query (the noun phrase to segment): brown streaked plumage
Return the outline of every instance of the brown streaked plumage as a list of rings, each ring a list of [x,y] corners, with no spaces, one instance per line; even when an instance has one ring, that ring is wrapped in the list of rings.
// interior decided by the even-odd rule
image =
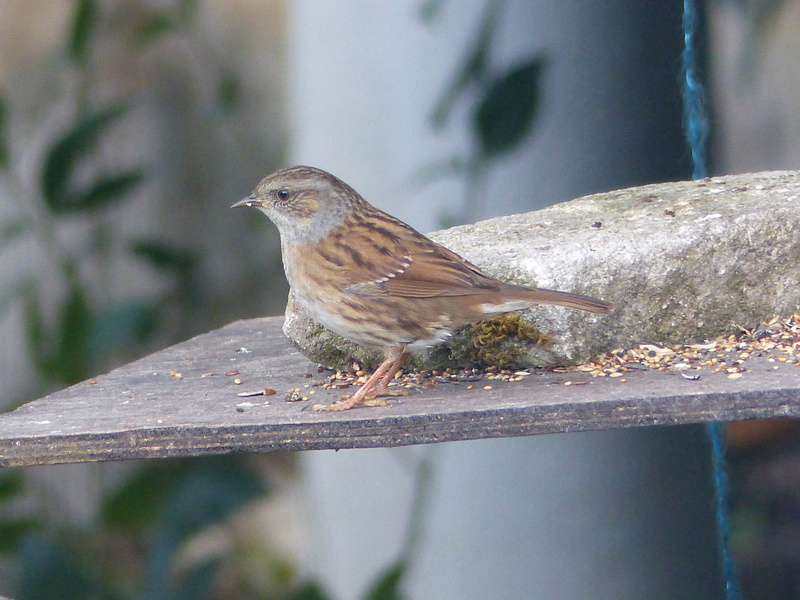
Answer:
[[[507,284],[489,276],[458,255],[434,242],[401,221],[370,205],[350,186],[327,172],[311,167],[297,166],[280,170],[263,179],[251,195],[233,205],[257,207],[276,224],[280,234],[284,269],[294,296],[312,317],[331,330],[358,344],[382,349],[387,357],[366,383],[354,394],[331,405],[328,410],[344,410],[390,392],[387,386],[412,350],[429,347],[448,337],[461,326],[487,318],[541,304],[552,304],[599,314],[608,314],[611,304],[576,294]]]

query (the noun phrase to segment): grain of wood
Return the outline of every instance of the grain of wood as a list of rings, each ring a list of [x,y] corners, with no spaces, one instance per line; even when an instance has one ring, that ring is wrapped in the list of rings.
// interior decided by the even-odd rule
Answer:
[[[313,412],[312,405],[332,402],[342,393],[309,386],[325,377],[282,335],[280,317],[235,322],[38,400],[0,416],[0,466],[11,466],[200,455],[224,453],[383,447],[473,439],[656,425],[665,425],[800,415],[800,368],[773,370],[773,364],[754,362],[745,377],[731,381],[723,373],[692,382],[677,374],[652,371],[628,373],[624,382],[614,378],[593,378],[585,373],[537,373],[514,382],[492,381],[490,391],[479,385],[441,385],[387,401],[386,407],[359,408],[339,413]],[[277,391],[276,395],[242,398],[237,394],[267,388]],[[285,402],[286,394],[297,388],[308,400]],[[563,385],[568,381],[584,385]]]

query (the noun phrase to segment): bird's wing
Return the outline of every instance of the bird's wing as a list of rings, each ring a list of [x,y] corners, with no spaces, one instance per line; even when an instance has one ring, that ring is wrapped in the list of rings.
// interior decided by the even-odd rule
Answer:
[[[380,270],[380,276],[365,282],[349,286],[347,291],[356,295],[377,297],[386,296],[424,298],[489,294],[497,291],[501,285],[498,281],[486,275],[476,267],[449,250],[431,242],[425,247],[417,249],[398,259],[390,259]]]

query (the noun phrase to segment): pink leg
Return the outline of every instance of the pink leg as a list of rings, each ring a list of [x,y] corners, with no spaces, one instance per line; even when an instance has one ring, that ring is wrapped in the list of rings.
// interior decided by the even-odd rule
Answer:
[[[347,410],[381,395],[394,394],[387,386],[399,370],[409,354],[403,347],[397,355],[393,352],[382,362],[373,374],[354,394],[344,397],[328,406],[328,411],[338,411]]]
[[[377,387],[372,396],[388,395],[396,395],[388,386],[402,366],[409,355],[409,352],[402,351],[397,357],[384,375],[377,384]]]

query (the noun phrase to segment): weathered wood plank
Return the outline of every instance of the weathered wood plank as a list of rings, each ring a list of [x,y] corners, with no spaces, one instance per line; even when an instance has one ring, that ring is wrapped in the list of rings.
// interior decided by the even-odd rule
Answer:
[[[537,373],[518,382],[480,382],[470,391],[463,385],[441,385],[409,396],[389,399],[386,407],[356,409],[339,413],[313,412],[310,405],[335,401],[338,393],[317,388],[308,401],[285,402],[285,392],[320,379],[315,366],[302,356],[281,333],[281,317],[236,322],[164,350],[103,375],[35,401],[0,416],[0,466],[15,466],[90,461],[201,455],[225,452],[360,448],[547,433],[800,415],[800,368],[788,364],[774,371],[774,364],[756,359],[748,361],[748,372],[738,380],[727,379],[724,374],[708,374],[696,382],[674,374],[654,371],[628,373],[625,382],[610,378],[592,378],[583,373]],[[237,393],[267,387],[277,390],[275,396],[243,399]],[[241,386],[225,373],[238,369]],[[589,382],[585,385],[562,385],[566,380]],[[241,410],[243,400],[254,404]]]

